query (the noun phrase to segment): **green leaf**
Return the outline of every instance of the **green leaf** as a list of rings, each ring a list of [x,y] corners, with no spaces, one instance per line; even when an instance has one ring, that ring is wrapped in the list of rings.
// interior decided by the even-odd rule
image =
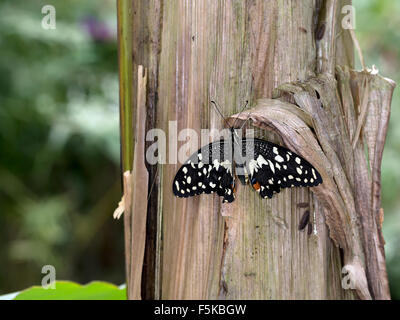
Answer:
[[[40,286],[34,286],[19,293],[14,300],[126,300],[126,289],[120,289],[116,286],[107,282],[95,281],[91,282],[85,285],[81,285],[70,281],[56,281],[56,286],[55,290],[50,288],[46,289]]]

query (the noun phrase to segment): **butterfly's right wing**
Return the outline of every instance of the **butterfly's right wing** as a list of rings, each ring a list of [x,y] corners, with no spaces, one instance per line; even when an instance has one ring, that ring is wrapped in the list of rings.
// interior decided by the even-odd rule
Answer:
[[[256,139],[243,139],[241,148],[243,161],[243,174],[238,173],[238,177],[241,181],[248,180],[256,191],[259,192],[261,197],[266,198],[271,198],[274,193],[279,193],[281,189],[293,187],[311,187],[316,186],[322,183],[322,178],[318,171],[305,159],[284,147],[278,145],[267,141],[255,138]],[[237,172],[241,168],[237,165]],[[235,162],[237,157],[235,154]]]
[[[180,197],[188,197],[198,195],[204,193],[208,194],[216,192],[220,196],[224,198],[223,202],[230,202],[234,201],[234,180],[232,172],[232,162],[231,145],[225,140],[214,142],[203,147],[192,155],[182,166],[178,171],[174,179],[172,188],[175,196]]]

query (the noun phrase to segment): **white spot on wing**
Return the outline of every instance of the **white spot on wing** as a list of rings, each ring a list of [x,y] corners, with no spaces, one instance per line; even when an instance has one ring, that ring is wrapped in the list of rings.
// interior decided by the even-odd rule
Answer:
[[[273,164],[272,161],[268,160],[269,165],[272,172],[275,173],[275,169]]]
[[[228,160],[226,160],[222,162],[221,165],[222,166],[229,172],[231,172],[231,170],[232,166],[230,161]]]
[[[317,179],[317,177],[314,169],[312,167],[312,172],[314,179]]]
[[[216,170],[220,169],[219,168],[220,163],[219,162],[216,158],[213,163]]]
[[[279,162],[283,162],[284,160],[280,155],[276,155],[278,156],[275,156],[275,160]]]
[[[259,155],[257,158],[257,163],[260,168],[263,164],[267,164],[267,162],[262,155]]]
[[[249,170],[251,175],[255,174],[253,173],[256,172],[258,171],[257,165],[257,161],[253,159],[249,161]]]

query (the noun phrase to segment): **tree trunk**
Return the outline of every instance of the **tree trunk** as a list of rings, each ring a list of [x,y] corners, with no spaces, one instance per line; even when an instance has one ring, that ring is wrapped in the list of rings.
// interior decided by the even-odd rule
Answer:
[[[210,106],[210,100],[217,100],[225,116],[237,113],[248,99],[250,106],[255,106],[260,98],[276,98],[276,88],[286,83],[302,82],[325,75],[334,82],[336,65],[353,67],[353,46],[349,32],[339,30],[342,6],[351,2],[346,0],[221,1],[207,0],[202,1],[120,0],[119,10],[129,10],[127,14],[118,16],[130,20],[129,36],[132,43],[133,74],[132,81],[132,99],[125,99],[133,108],[133,123],[137,123],[138,72],[140,64],[147,70],[146,116],[146,129],[160,128],[167,134],[167,162],[173,148],[178,148],[185,142],[168,139],[169,134],[173,134],[169,121],[177,121],[177,131],[191,127],[199,133],[202,128],[223,128],[223,121]],[[146,165],[149,172],[146,239],[140,297],[144,299],[354,299],[357,291],[342,289],[342,269],[353,246],[362,248],[360,255],[370,257],[361,236],[354,236],[354,244],[346,246],[335,235],[325,201],[306,188],[285,189],[270,200],[261,199],[250,186],[239,186],[235,202],[223,205],[217,195],[205,195],[184,199],[174,197],[171,188],[174,176],[181,164]],[[311,236],[298,230],[299,222],[306,209],[298,203],[308,203],[314,225]],[[276,142],[289,144],[282,131],[268,132],[261,124],[255,133],[260,136]],[[134,243],[135,234],[128,211],[125,221],[127,243]],[[388,293],[376,294],[372,280],[364,296],[357,289],[358,297],[388,298]],[[124,23],[120,23],[120,60],[131,56],[121,49]],[[284,93],[281,98],[293,103],[297,98]],[[128,288],[135,283],[129,276],[135,273],[128,270]],[[127,252],[129,262],[136,252]],[[346,250],[342,256],[337,244]],[[137,294],[131,294],[129,298],[137,298]]]

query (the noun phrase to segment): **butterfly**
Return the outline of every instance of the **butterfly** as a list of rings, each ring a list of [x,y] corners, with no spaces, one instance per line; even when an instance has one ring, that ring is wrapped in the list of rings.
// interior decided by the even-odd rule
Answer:
[[[185,198],[197,195],[216,193],[223,198],[223,202],[233,202],[235,198],[235,176],[243,184],[250,183],[254,189],[263,198],[271,198],[275,193],[279,193],[281,189],[293,187],[313,187],[322,183],[322,178],[319,172],[305,159],[286,148],[265,140],[254,138],[241,138],[237,135],[235,127],[231,127],[229,138],[213,142],[203,147],[189,157],[177,172],[173,182],[172,189],[175,196]]]

